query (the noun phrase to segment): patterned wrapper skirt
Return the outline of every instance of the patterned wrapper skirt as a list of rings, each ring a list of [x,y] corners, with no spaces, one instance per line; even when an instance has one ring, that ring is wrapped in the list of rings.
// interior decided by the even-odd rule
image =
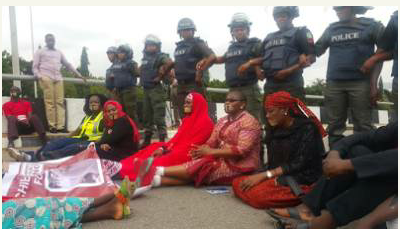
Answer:
[[[254,186],[250,189],[246,191],[242,191],[240,187],[240,182],[246,179],[248,176],[243,176],[237,178],[233,180],[232,187],[234,192],[237,197],[241,199],[246,203],[250,205],[255,208],[263,209],[268,208],[283,208],[288,207],[295,206],[301,203],[300,198],[294,195],[289,187],[276,184],[275,179],[269,179],[262,182]],[[306,193],[310,192],[313,186],[301,185],[300,184],[300,188]]]
[[[85,198],[68,197],[64,198],[40,198],[18,199],[9,200],[2,203],[2,228],[7,228],[42,229],[56,228],[60,229],[77,228],[82,228],[81,220],[84,213],[92,206],[94,199],[92,198]]]
[[[244,173],[252,171],[254,169],[249,169],[237,168],[230,165],[223,159],[216,159],[212,157],[206,157],[194,160],[193,160],[184,164],[185,167],[190,176],[194,179],[196,188],[197,187],[203,184],[208,185],[231,185],[234,178],[243,175]]]

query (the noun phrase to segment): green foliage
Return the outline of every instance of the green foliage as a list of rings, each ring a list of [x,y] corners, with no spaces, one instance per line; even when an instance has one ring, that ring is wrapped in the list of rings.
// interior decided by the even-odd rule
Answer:
[[[310,85],[305,87],[305,94],[308,95],[324,95],[324,91],[326,87],[326,83],[324,79],[317,79]],[[306,99],[306,104],[309,106],[323,106],[323,100],[319,99]]]
[[[6,50],[2,51],[2,73],[7,73],[12,74],[12,57]],[[22,81],[21,84],[22,96],[25,97],[34,97],[34,82],[32,81]],[[32,68],[32,61],[27,61],[22,58],[19,58],[19,62],[20,68],[21,73],[25,75],[33,75]],[[2,94],[5,95],[9,95],[9,90],[13,84],[12,80],[2,80]]]
[[[208,97],[209,101],[213,102],[222,103],[225,101],[226,94],[224,93],[222,93],[208,92]],[[207,86],[211,88],[228,88],[226,84],[226,81],[221,81],[217,79],[214,79],[210,81]]]
[[[78,71],[84,76],[90,76],[90,73],[88,67],[90,64],[88,57],[87,51],[87,47],[83,47],[82,49],[81,58],[81,64]]]

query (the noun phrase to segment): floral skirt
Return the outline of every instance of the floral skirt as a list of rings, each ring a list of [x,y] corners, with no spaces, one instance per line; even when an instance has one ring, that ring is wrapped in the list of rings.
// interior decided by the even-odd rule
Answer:
[[[40,198],[18,199],[13,199],[2,203],[2,228],[12,228],[35,229],[35,228],[42,229],[53,229],[82,228],[82,224],[80,222],[83,215],[90,207],[95,199],[91,198],[85,198],[68,197],[64,198]]]
[[[275,179],[269,179],[262,182],[254,186],[250,189],[246,191],[242,191],[240,187],[240,183],[248,177],[246,176],[242,176],[237,178],[233,180],[232,187],[234,192],[237,197],[241,199],[246,203],[250,205],[255,208],[265,209],[266,208],[282,208],[294,206],[298,205],[301,201],[300,198],[294,195],[289,187],[276,184]],[[301,185],[300,184],[300,188],[306,193],[310,192],[313,186]]]
[[[195,180],[195,186],[200,186],[201,184],[210,185],[231,185],[234,178],[243,175],[243,173],[252,171],[254,169],[249,169],[237,168],[232,166],[222,159],[216,159],[212,157],[203,158],[191,161],[184,164],[185,167],[190,176]]]

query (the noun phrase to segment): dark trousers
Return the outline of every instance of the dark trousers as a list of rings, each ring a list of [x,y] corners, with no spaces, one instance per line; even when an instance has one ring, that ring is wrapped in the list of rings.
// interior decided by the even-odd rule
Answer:
[[[30,134],[34,132],[35,130],[39,135],[39,137],[43,139],[45,138],[45,130],[43,125],[38,117],[34,114],[33,113],[29,119],[28,117],[29,125],[23,122],[19,121],[18,120],[15,116],[7,117],[8,123],[7,122],[8,128],[8,137],[9,141],[13,141],[19,137],[19,134]]]
[[[316,216],[321,215],[321,210],[325,209],[331,213],[337,226],[342,226],[347,224],[366,215],[375,209],[378,205],[391,196],[397,193],[397,171],[396,174],[388,174],[373,176],[361,179],[357,177],[356,173],[340,176],[330,179],[326,179],[325,177],[321,177],[311,192],[306,195],[302,198],[303,203],[309,207]],[[373,152],[363,146],[354,146],[350,151],[348,159],[367,155]]]
[[[57,139],[50,141],[44,146],[37,151],[36,156],[34,160],[38,161],[56,159],[74,155],[86,149],[90,142],[88,141],[83,140],[79,138],[59,138],[61,139]]]
[[[137,151],[137,147],[134,148],[131,153],[124,151],[124,153],[119,150],[115,149],[112,145],[111,148],[111,149],[107,151],[102,150],[99,143],[96,143],[95,148],[96,146],[96,151],[100,159],[106,159],[112,161],[118,161],[118,162],[132,155]]]

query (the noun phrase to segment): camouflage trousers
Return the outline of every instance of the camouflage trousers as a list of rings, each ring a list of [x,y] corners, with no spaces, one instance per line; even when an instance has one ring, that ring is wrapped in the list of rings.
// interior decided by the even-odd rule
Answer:
[[[155,87],[150,89],[144,89],[143,109],[144,127],[146,135],[152,135],[155,131],[154,125],[157,128],[159,135],[164,135],[165,137],[167,133],[166,128],[166,123],[165,119],[166,115],[166,101],[167,95],[164,89],[161,84],[160,84]]]
[[[137,125],[139,124],[139,120],[136,113],[137,104],[136,106],[137,97],[136,86],[132,86],[127,88],[117,90],[116,93],[113,94],[113,98],[119,102],[123,107],[124,110],[129,116]]]

